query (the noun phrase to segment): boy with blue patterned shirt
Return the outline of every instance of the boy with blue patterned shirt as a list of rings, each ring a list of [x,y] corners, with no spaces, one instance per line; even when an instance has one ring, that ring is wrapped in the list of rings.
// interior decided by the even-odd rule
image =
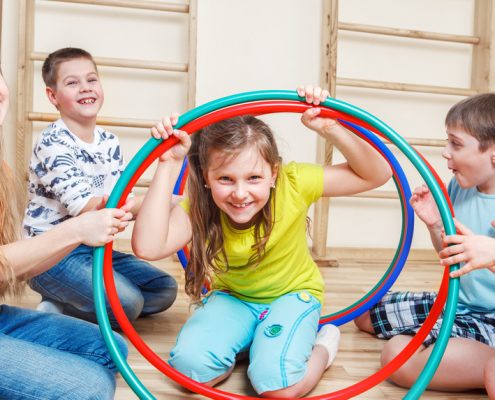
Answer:
[[[29,201],[24,220],[25,232],[32,237],[50,229],[62,221],[85,212],[103,208],[112,189],[124,169],[124,163],[118,139],[114,134],[96,126],[96,119],[104,98],[96,66],[91,55],[84,50],[75,48],[64,48],[49,54],[43,65],[42,72],[49,101],[59,110],[61,117],[42,132],[34,147],[29,170]],[[81,245],[50,270],[32,279],[29,285],[43,296],[38,309],[46,311],[59,312],[96,322],[92,291],[92,247]],[[167,309],[176,299],[177,283],[170,275],[131,255],[113,251],[113,263],[115,280],[121,301],[128,318],[132,321],[141,316],[157,313]],[[142,198],[133,198],[122,207],[136,215],[140,207]],[[112,327],[118,326],[108,306]]]
[[[442,154],[454,176],[447,189],[455,211],[457,234],[444,236],[439,212],[431,194],[426,186],[418,187],[411,198],[411,203],[417,216],[426,224],[442,265],[446,267],[461,262],[461,269],[450,273],[452,277],[461,277],[457,311],[450,339],[441,362],[429,386],[433,390],[462,391],[486,387],[490,399],[495,397],[495,276],[492,272],[495,265],[495,231],[494,227],[495,205],[495,93],[487,93],[468,98],[454,105],[446,115],[447,144]],[[389,340],[382,350],[382,364],[386,364],[400,352],[412,339],[428,315],[437,296],[435,292],[396,292],[388,294],[372,309],[355,320],[356,325],[362,330]],[[438,336],[442,320],[441,315],[422,346],[401,369],[392,375],[391,380],[400,386],[411,387],[431,354],[432,346]]]

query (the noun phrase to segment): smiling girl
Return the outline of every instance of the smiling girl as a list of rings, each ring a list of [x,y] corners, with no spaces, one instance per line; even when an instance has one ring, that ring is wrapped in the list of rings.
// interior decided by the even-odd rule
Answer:
[[[208,385],[213,385],[227,378],[233,370],[237,355],[249,351],[248,375],[255,390],[263,396],[290,398],[299,397],[313,389],[336,355],[340,333],[335,326],[327,325],[317,333],[320,314],[324,297],[324,281],[308,250],[306,234],[307,208],[321,197],[353,194],[382,185],[392,176],[388,165],[372,148],[333,120],[319,117],[320,109],[315,107],[307,110],[300,118],[303,124],[334,144],[348,161],[332,166],[295,163],[283,164],[272,132],[264,122],[252,116],[238,117],[216,123],[195,134],[191,140],[185,132],[172,130],[178,115],[163,119],[152,131],[155,137],[165,139],[174,134],[180,142],[162,155],[137,219],[133,235],[133,248],[138,256],[151,260],[167,257],[191,242],[191,256],[186,272],[186,292],[198,306],[182,329],[169,359],[170,364],[185,375]],[[171,203],[172,189],[186,154],[190,164],[187,200],[174,208]],[[316,106],[328,97],[328,92],[311,86],[297,90],[300,96]],[[202,288],[207,281],[212,290],[203,297]]]

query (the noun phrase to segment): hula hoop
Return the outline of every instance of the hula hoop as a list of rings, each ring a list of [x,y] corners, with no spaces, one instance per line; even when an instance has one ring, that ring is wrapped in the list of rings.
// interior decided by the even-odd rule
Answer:
[[[182,195],[184,190],[188,174],[188,162],[187,158],[185,158],[178,177],[173,189],[173,194],[178,195]],[[177,252],[177,255],[182,266],[185,268],[189,259],[189,254],[187,246]]]
[[[414,228],[414,212],[408,201],[411,195],[411,191],[404,172],[399,163],[391,151],[369,131],[353,123],[338,119],[342,124],[372,145],[388,162],[394,173],[393,178],[399,194],[402,212],[402,226],[399,244],[391,263],[381,279],[368,293],[351,305],[341,311],[320,317],[320,327],[330,322],[335,325],[342,325],[353,320],[376,304],[386,293],[395,282],[403,268],[407,258],[411,245]],[[302,112],[311,106],[299,103],[277,102],[264,103],[264,108],[270,105],[270,112],[285,112],[289,110],[293,112]],[[184,174],[182,170],[176,182],[173,194],[182,194],[181,190],[175,190],[180,187],[184,188]],[[184,269],[187,267],[188,258],[182,249],[178,254],[179,260]],[[218,120],[222,117],[222,112],[217,112],[208,115],[208,124]],[[244,107],[237,106],[229,109],[229,116],[240,111],[245,112]],[[276,106],[278,110],[283,106],[283,111],[273,111],[272,106]],[[155,160],[151,157],[147,157],[148,163]]]
[[[455,315],[458,291],[458,280],[452,279],[449,286],[448,270],[446,268],[437,300],[429,316],[418,333],[398,356],[378,372],[358,384],[331,394],[313,397],[312,399],[326,399],[347,398],[360,393],[387,377],[408,359],[422,342],[440,314],[443,303],[448,300],[443,324],[438,338],[428,362],[415,384],[405,398],[418,398],[427,386],[437,367],[446,346]],[[136,377],[119,351],[114,340],[105,306],[102,276],[102,260],[105,260],[104,276],[111,306],[122,327],[133,329],[129,321],[119,320],[119,310],[125,316],[117,297],[116,302],[110,296],[111,291],[116,292],[111,269],[111,243],[106,246],[95,249],[94,266],[94,282],[96,311],[101,330],[112,356],[124,378],[135,392],[142,398],[154,398]],[[364,111],[334,99],[328,99],[319,108],[331,108],[351,115],[351,118],[343,120],[350,122],[360,121],[359,125],[379,132],[396,145],[410,160],[425,180],[439,208],[446,234],[451,234],[455,232],[452,216],[440,185],[435,179],[435,175],[423,161],[416,151],[409,146],[398,134],[382,122]],[[294,91],[262,91],[230,96],[201,106],[183,115],[176,127],[185,129],[185,124],[210,112],[235,104],[253,101],[276,99],[302,101]],[[174,145],[177,140],[167,140],[161,149],[156,140],[150,139],[135,157],[118,182],[107,203],[107,207],[116,207],[119,198],[125,198],[123,187],[128,181],[132,188],[133,177],[129,178],[136,169],[153,150],[159,149],[160,153]],[[148,356],[150,361],[156,366],[162,364],[163,372],[168,376],[189,389],[212,398],[223,399],[255,399],[250,397],[235,395],[210,388],[191,380],[173,369],[151,352]],[[138,336],[130,341],[142,345],[144,351],[150,350]],[[450,270],[458,269],[457,265]]]

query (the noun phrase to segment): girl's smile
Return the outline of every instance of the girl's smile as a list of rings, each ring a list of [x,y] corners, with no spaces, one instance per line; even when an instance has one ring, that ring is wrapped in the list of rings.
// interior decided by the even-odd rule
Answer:
[[[210,151],[210,160],[206,178],[207,183],[210,188],[213,199],[216,205],[226,214],[235,229],[246,229],[253,225],[256,217],[270,199],[270,192],[276,178],[276,171],[272,171],[270,165],[260,154],[256,147],[248,147],[240,150],[238,154],[232,155],[225,155],[222,151],[214,150]]]

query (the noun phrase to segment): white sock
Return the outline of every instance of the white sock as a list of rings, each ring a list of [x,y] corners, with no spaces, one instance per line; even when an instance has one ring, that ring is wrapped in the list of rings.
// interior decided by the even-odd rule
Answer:
[[[62,303],[52,300],[46,299],[44,299],[37,305],[36,310],[44,312],[48,312],[55,313],[63,314],[63,308],[64,308]]]
[[[318,333],[316,338],[315,345],[320,345],[324,347],[327,351],[329,356],[327,364],[326,369],[333,363],[337,354],[340,337],[340,332],[337,326],[329,324],[327,324],[322,327]]]

